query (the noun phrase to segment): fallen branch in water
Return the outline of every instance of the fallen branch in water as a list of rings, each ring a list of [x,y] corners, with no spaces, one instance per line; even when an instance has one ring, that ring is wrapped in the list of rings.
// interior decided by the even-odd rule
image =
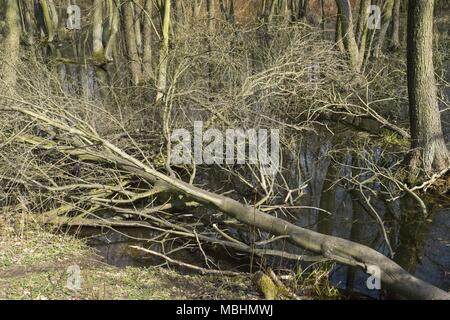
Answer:
[[[245,205],[231,198],[204,190],[188,183],[160,172],[127,153],[112,143],[100,137],[95,131],[88,128],[79,128],[68,125],[62,121],[46,116],[44,112],[27,108],[28,103],[19,107],[13,105],[0,108],[4,112],[18,112],[64,132],[64,137],[59,144],[48,144],[42,146],[75,156],[93,161],[98,161],[113,164],[123,171],[135,175],[151,184],[162,186],[170,194],[174,196],[180,196],[220,211],[230,217],[234,218],[244,224],[267,232],[276,236],[286,236],[291,242],[299,247],[345,264],[361,266],[364,272],[376,265],[381,271],[381,280],[384,285],[395,292],[405,297],[413,299],[450,299],[450,295],[444,291],[411,275],[396,263],[377,251],[366,246],[340,238],[323,234],[297,226],[287,221],[263,212],[252,206]]]
[[[130,248],[136,249],[164,259],[170,264],[174,264],[175,265],[193,270],[202,274],[202,275],[209,274],[228,276],[241,276],[246,274],[242,272],[236,272],[224,270],[207,269],[190,264],[180,261],[176,260],[165,255],[160,253],[137,246],[130,246]]]

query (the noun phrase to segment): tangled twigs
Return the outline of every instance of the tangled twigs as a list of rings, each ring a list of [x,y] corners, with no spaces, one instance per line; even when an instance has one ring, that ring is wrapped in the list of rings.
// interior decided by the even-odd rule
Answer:
[[[450,299],[449,294],[411,275],[394,262],[382,254],[366,246],[347,240],[319,233],[300,227],[280,218],[263,212],[252,206],[245,205],[229,197],[205,190],[176,178],[167,175],[145,164],[137,158],[127,153],[109,141],[99,136],[95,131],[85,127],[65,124],[62,120],[65,116],[47,116],[44,110],[26,103],[19,105],[9,104],[0,108],[1,112],[17,112],[62,132],[62,138],[50,148],[62,152],[77,152],[94,156],[101,161],[117,166],[120,170],[136,176],[152,185],[161,185],[166,189],[166,193],[175,198],[182,197],[217,210],[230,217],[236,219],[247,226],[267,232],[276,236],[287,236],[290,242],[309,251],[328,256],[347,264],[355,264],[355,260],[365,270],[374,265],[381,270],[381,281],[389,288],[405,297],[423,299]]]
[[[236,272],[224,270],[208,269],[200,267],[190,264],[171,258],[166,255],[141,247],[137,246],[130,246],[131,248],[142,251],[161,258],[165,259],[168,263],[193,270],[202,274],[210,274],[228,276],[241,276],[246,274],[242,272]]]

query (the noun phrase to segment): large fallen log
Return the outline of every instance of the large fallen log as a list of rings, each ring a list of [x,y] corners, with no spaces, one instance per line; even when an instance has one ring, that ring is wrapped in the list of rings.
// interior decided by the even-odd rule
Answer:
[[[94,130],[80,129],[68,125],[62,121],[48,117],[37,110],[29,109],[23,106],[19,107],[14,106],[0,107],[2,111],[18,112],[65,132],[64,140],[67,144],[70,135],[73,139],[74,148],[80,147],[79,151],[56,146],[62,152],[70,150],[73,156],[78,151],[80,156],[90,155],[94,159],[100,159],[114,164],[123,170],[132,173],[153,184],[165,188],[168,193],[183,195],[188,199],[216,209],[231,217],[247,225],[255,227],[277,236],[287,236],[290,241],[299,247],[350,266],[359,266],[366,272],[374,265],[381,270],[380,280],[388,289],[402,296],[412,299],[450,299],[450,294],[410,274],[393,261],[375,250],[360,244],[340,238],[322,234],[295,225],[289,222],[261,211],[252,206],[245,205],[231,198],[210,192],[160,172],[131,156],[110,142],[100,137]],[[97,151],[89,151],[89,146],[95,146]],[[84,147],[76,144],[81,140],[85,142]],[[103,148],[104,152],[98,152],[98,148]]]

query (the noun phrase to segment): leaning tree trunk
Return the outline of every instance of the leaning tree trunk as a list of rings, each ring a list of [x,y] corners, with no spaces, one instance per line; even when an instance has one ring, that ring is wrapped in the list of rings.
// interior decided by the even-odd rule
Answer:
[[[0,68],[0,77],[10,89],[14,89],[17,80],[16,69],[20,59],[20,33],[21,35],[19,9],[17,1],[8,1],[7,3],[5,20],[7,28],[7,34],[5,39],[2,44],[3,49],[1,53],[2,54]]]
[[[437,91],[433,63],[433,12],[434,0],[410,0],[408,10],[407,66],[411,137],[411,145],[414,150],[411,161],[412,179],[419,174],[418,169],[423,169],[426,175],[445,170],[449,165],[449,154],[444,140],[437,97]]]
[[[402,296],[414,299],[450,299],[450,294],[411,275],[393,261],[381,253],[366,246],[340,238],[322,234],[295,225],[274,215],[261,211],[255,207],[241,203],[227,196],[211,192],[200,188],[176,178],[165,174],[149,166],[98,135],[95,131],[81,127],[66,124],[65,117],[59,119],[52,114],[50,118],[45,110],[32,109],[25,105],[11,103],[0,105],[0,112],[19,112],[43,124],[49,125],[65,133],[61,145],[53,141],[44,139],[38,140],[36,146],[46,149],[55,149],[68,155],[76,156],[93,161],[99,161],[113,164],[125,172],[134,174],[158,188],[162,188],[168,193],[176,197],[183,195],[186,199],[219,211],[251,227],[256,228],[274,235],[287,237],[290,242],[309,251],[321,254],[325,257],[352,266],[358,266],[367,271],[375,266],[381,270],[381,281],[388,288]],[[27,143],[35,144],[36,140],[28,138]],[[79,148],[79,140],[86,144],[83,148]],[[11,101],[16,101],[14,96]]]

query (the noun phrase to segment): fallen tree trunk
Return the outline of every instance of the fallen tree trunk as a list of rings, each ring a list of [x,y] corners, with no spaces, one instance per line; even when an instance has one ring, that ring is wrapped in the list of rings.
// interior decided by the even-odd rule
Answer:
[[[86,129],[78,129],[60,120],[47,117],[44,113],[32,108],[28,109],[23,104],[30,106],[30,104],[20,100],[21,107],[11,106],[3,106],[0,110],[18,112],[65,132],[63,141],[67,144],[68,136],[72,136],[74,148],[80,148],[80,154],[95,155],[99,158],[114,164],[123,170],[134,174],[154,184],[165,188],[169,193],[183,195],[189,199],[216,209],[231,217],[245,224],[278,236],[287,236],[290,241],[296,245],[309,251],[320,254],[325,257],[350,266],[359,266],[365,271],[374,265],[381,270],[381,282],[389,289],[404,297],[412,299],[450,299],[450,295],[444,291],[413,276],[406,271],[393,261],[375,250],[363,245],[343,239],[318,233],[314,231],[302,228],[282,219],[260,211],[254,207],[242,204],[234,199],[207,191],[175,178],[167,176],[128,154],[110,142],[97,135],[94,130]],[[89,147],[102,148],[104,152],[89,152]],[[76,141],[84,140],[85,146],[79,146]],[[65,148],[55,145],[56,150],[63,152]],[[69,149],[73,156],[75,150]]]

